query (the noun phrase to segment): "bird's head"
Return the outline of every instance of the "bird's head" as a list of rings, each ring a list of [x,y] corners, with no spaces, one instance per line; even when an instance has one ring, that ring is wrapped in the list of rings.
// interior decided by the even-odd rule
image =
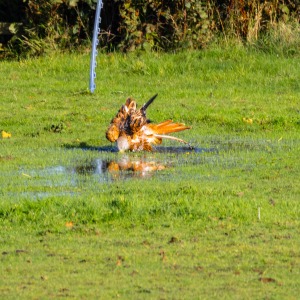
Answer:
[[[130,149],[130,144],[128,138],[125,136],[120,136],[117,140],[117,147],[120,152],[124,152]]]

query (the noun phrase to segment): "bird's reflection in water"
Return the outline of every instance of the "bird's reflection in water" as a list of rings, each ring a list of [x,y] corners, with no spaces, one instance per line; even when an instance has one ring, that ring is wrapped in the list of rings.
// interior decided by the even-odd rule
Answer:
[[[107,171],[115,178],[116,178],[120,177],[121,173],[126,173],[130,175],[132,176],[130,177],[147,177],[153,175],[154,171],[162,170],[166,168],[166,166],[154,161],[146,161],[141,159],[137,160],[130,160],[127,156],[123,157],[118,161],[110,161],[107,166]]]
[[[166,165],[160,163],[153,160],[149,161],[144,158],[131,158],[128,156],[123,156],[120,158],[115,160],[105,159],[101,159],[99,158],[91,161],[76,165],[73,170],[74,173],[82,175],[99,175],[116,180],[120,179],[139,178],[146,178],[151,177],[157,171],[166,169]]]

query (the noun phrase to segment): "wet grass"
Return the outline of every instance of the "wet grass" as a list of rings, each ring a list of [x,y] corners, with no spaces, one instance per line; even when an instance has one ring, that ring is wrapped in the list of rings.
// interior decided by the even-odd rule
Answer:
[[[300,259],[299,218],[300,207],[299,156],[300,145],[299,82],[299,60],[251,52],[238,48],[171,54],[99,55],[96,94],[87,93],[89,56],[84,54],[58,54],[48,57],[17,62],[0,62],[0,77],[4,88],[0,89],[1,107],[0,130],[11,133],[11,137],[0,139],[0,223],[1,267],[0,292],[6,299],[29,298],[159,299],[232,298],[247,298],[297,299],[300,291],[298,285]],[[149,110],[148,115],[155,123],[170,118],[192,125],[194,129],[178,134],[196,147],[191,150],[167,141],[154,153],[131,153],[121,156],[105,139],[104,133],[108,123],[127,96],[133,95],[141,104],[156,92],[160,95]]]

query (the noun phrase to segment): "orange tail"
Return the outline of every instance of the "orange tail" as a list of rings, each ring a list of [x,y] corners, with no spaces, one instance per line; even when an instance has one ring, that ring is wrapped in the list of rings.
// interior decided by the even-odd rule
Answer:
[[[158,124],[149,124],[148,126],[152,128],[155,133],[155,134],[162,135],[163,135],[175,132],[178,132],[189,129],[191,128],[182,123],[175,123],[171,120],[167,120]]]
[[[182,123],[175,123],[171,120],[167,120],[158,124],[148,124],[148,128],[149,128],[152,135],[152,143],[156,144],[160,144],[162,141],[162,139],[166,139],[175,140],[182,143],[189,145],[190,148],[192,148],[189,143],[183,140],[173,136],[169,136],[168,134],[185,130],[189,129],[191,128],[187,126]]]

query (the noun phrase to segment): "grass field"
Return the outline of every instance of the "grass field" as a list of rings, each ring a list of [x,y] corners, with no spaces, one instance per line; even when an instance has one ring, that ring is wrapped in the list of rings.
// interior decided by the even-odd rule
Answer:
[[[138,53],[129,55],[113,54],[98,54],[96,93],[88,93],[89,54],[54,54],[47,57],[16,62],[0,61],[1,99],[0,127],[3,137],[0,141],[0,258],[1,262],[0,295],[4,299],[214,299],[298,299],[300,291],[299,283],[300,269],[300,161],[300,64],[299,59],[254,52],[239,47],[217,48],[199,52],[185,52],[174,54]],[[193,126],[191,130],[176,134],[194,145],[195,150],[186,149],[183,145],[167,141],[153,153],[138,153],[118,154],[105,138],[105,131],[111,119],[128,96],[133,96],[141,105],[156,92],[158,97],[148,110],[148,117],[155,122],[171,119]],[[143,163],[157,166],[159,170],[151,172],[112,171],[124,163],[130,165]]]

